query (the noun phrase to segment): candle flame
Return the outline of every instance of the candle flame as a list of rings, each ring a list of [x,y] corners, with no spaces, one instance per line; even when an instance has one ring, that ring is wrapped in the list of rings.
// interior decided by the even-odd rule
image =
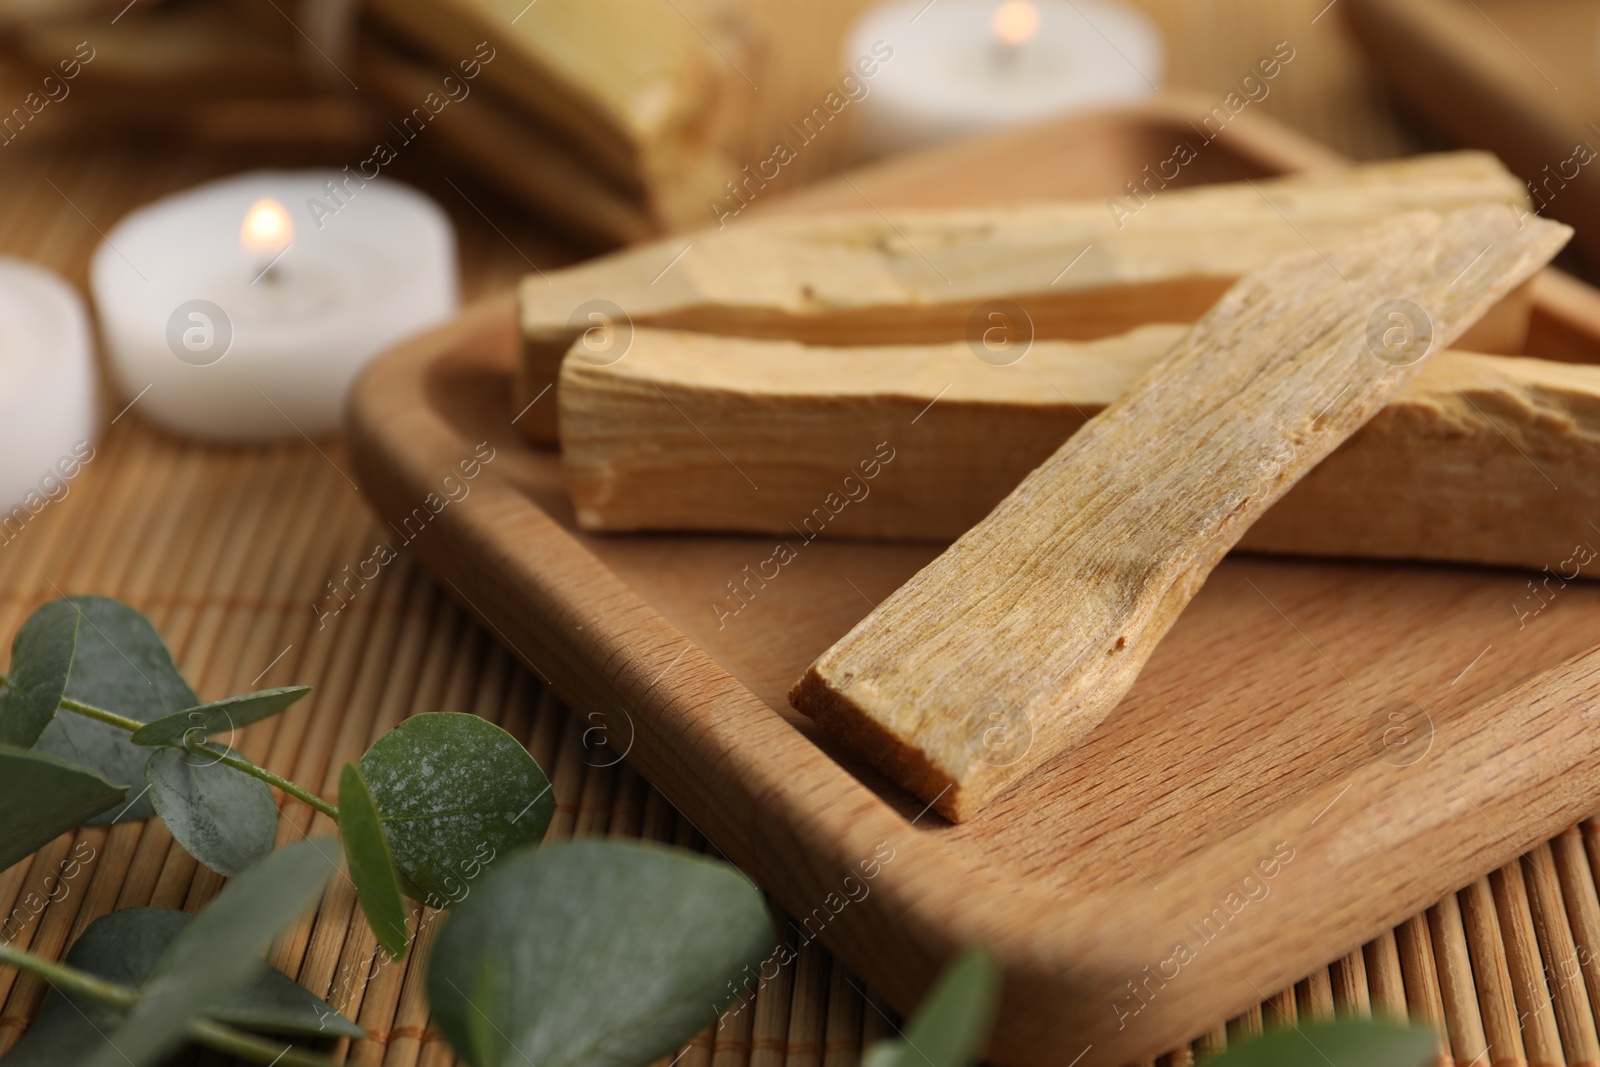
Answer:
[[[255,202],[246,213],[241,229],[241,245],[250,252],[276,252],[286,247],[293,237],[293,226],[288,212],[279,201],[269,198],[263,198]]]
[[[992,31],[999,44],[1016,48],[1032,38],[1038,30],[1040,19],[1038,8],[1029,0],[1007,0],[995,10],[991,22]]]

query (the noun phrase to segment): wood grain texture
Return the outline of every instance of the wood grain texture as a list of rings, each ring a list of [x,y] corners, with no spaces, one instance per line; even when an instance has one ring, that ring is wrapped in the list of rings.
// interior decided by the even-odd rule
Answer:
[[[593,531],[683,530],[949,542],[973,526],[1065,440],[1144,374],[1187,329],[1169,323],[1094,342],[1037,342],[1007,365],[985,363],[968,344],[836,348],[639,329],[625,359],[600,367],[576,358],[564,362],[560,395],[563,468],[579,527]],[[1600,508],[1600,369],[1582,364],[1451,351],[1429,360],[1377,415],[1303,478],[1244,534],[1241,548],[1290,554],[1448,561],[1548,569],[1556,588],[1582,575],[1592,553],[1571,538]],[[882,443],[895,451],[888,467],[875,459]]]
[[[979,210],[884,214],[870,203],[838,216],[774,215],[625,250],[558,273],[530,275],[520,289],[525,372],[518,381],[523,404],[534,401],[556,380],[563,355],[582,336],[597,360],[615,359],[631,327],[652,326],[827,344],[915,343],[957,340],[972,333],[974,312],[991,300],[1013,303],[1040,339],[1084,339],[1112,335],[1151,321],[1194,322],[1242,274],[1285,252],[1322,245],[1399,211],[1495,203],[1509,216],[1525,194],[1492,157],[1455,153],[1263,181],[1163,191],[1153,181],[1122,200],[1027,205]],[[1488,351],[1515,351],[1525,340],[1525,302],[1517,301],[1490,319],[1470,345]],[[555,404],[532,409],[521,424],[536,441],[555,439]]]
[[[1496,300],[1540,268],[1565,244],[1571,230],[1539,219],[1521,226],[1502,207],[1399,216],[1340,243],[1279,258],[1242,279],[1162,361],[1027,477],[989,514],[814,662],[789,693],[793,704],[949,819],[967,820],[1010,784],[1075,744],[1109,714],[1210,570],[1267,508],[1414,377],[1428,353],[1420,347],[1397,364],[1373,349],[1371,318],[1410,293],[1403,315],[1431,319],[1434,341],[1447,345]]]

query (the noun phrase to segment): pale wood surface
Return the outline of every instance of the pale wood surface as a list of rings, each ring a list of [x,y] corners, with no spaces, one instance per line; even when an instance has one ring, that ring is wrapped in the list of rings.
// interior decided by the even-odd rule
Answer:
[[[443,588],[410,564],[392,568],[325,631],[316,631],[309,605],[384,532],[347,482],[310,445],[237,451],[192,448],[145,430],[131,413],[105,443],[106,466],[88,469],[68,500],[0,554],[6,634],[52,590],[109,592],[135,601],[171,635],[182,663],[207,697],[244,688],[288,643],[295,645],[257,684],[308,682],[322,690],[274,737],[264,723],[249,752],[306,781],[351,755],[400,713],[447,707],[494,713],[554,769],[558,833],[607,833],[695,841],[694,831],[626,765],[605,769],[579,742],[587,723],[541,695],[541,681],[502,654],[498,637],[466,620]],[[1140,0],[1168,39],[1170,82],[1216,100],[1278,39],[1293,39],[1299,58],[1252,111],[1273,116],[1357,159],[1418,148],[1342,29],[1338,6],[1316,20],[1325,0]],[[6,154],[0,248],[52,264],[80,282],[99,227],[156,195],[253,164],[313,160],[338,167],[371,153],[364,136],[313,156],[293,147],[245,159],[80,138],[75,121],[91,104],[76,94],[65,106],[50,108]],[[861,1042],[893,1032],[881,1000],[862,998],[863,982],[813,940],[803,945],[790,1010],[697,1037],[679,1067],[741,1067],[750,1062],[855,1067]],[[427,1027],[418,978],[424,952],[363,982],[372,947],[347,898],[326,904],[296,974],[357,1012],[375,1036],[339,1054],[363,1064],[449,1064],[448,1051]],[[29,920],[23,937],[41,951],[58,952],[97,914],[129,903],[198,908],[217,888],[154,826],[84,836],[102,855],[68,899]],[[1407,1005],[1448,1027],[1458,1061],[1512,1063],[1521,1045],[1486,1046],[1482,1018],[1499,1010],[1487,984],[1479,1001],[1455,894],[1396,928]],[[574,253],[452,164],[429,180],[412,157],[396,166],[398,176],[423,182],[451,210],[462,233],[470,293],[508,284],[535,263],[548,270]],[[1171,150],[1164,135],[1108,127],[1109,151],[1090,156],[1037,149],[1011,158],[984,177],[996,191],[1035,196],[1081,181],[1108,194],[1145,164]],[[1418,654],[1469,662],[1484,646],[1465,640],[1476,627],[1488,642],[1507,605],[1497,596],[1453,640],[1431,635],[1431,613],[1449,615],[1460,599],[1427,593],[1413,624],[1393,615],[1394,603],[1419,593],[1416,577],[1391,582],[1386,568],[1355,568],[1372,576],[1374,617],[1396,641],[1424,635]],[[1590,915],[1587,934],[1547,960],[1552,975],[1578,963],[1595,1004],[1600,913],[1593,901],[1600,829],[1587,824],[1553,841],[1569,913]],[[1215,1049],[1260,1024],[1359,1008],[1351,987],[1322,969],[1270,996],[1225,1029],[1218,1020],[1201,1046],[1185,1046],[1159,1062],[1189,1065],[1197,1048]],[[1592,615],[1585,595],[1561,596],[1528,628],[1555,637],[1560,648],[1532,648],[1545,658],[1583,647]],[[76,845],[70,837],[0,877],[0,909],[49,892],[56,862]],[[302,136],[323,116],[230,109],[202,128],[215,133]],[[0,976],[0,1048],[30,1019],[42,992],[36,983]],[[1333,673],[1288,625],[1262,602],[1250,640],[1276,648],[1298,642],[1313,683]],[[1541,344],[1560,340],[1567,358],[1584,359],[1582,315],[1535,318]],[[1453,670],[1440,672],[1434,685],[1450,697],[1507,652],[1498,640],[1452,689]],[[1324,647],[1321,614],[1279,600],[1302,630]],[[907,206],[940,204],[937,182],[923,181],[901,194]],[[1205,172],[1230,178],[1267,172],[1235,157]],[[819,199],[850,208],[860,199],[848,189],[818,192]],[[129,111],[160,118],[164,108],[130,99]],[[1248,139],[1242,126],[1227,134],[1245,159]],[[1302,741],[1273,734],[1262,752]],[[1160,882],[1148,855],[1127,853]],[[347,470],[343,452],[325,442],[319,446]],[[803,22],[812,5],[783,5]],[[32,86],[5,75],[18,97]],[[52,142],[95,151],[47,151]],[[1113,842],[1126,850],[1132,834],[1120,830]],[[855,593],[835,574],[840,600]],[[949,170],[932,160],[910,170]],[[732,577],[710,567],[707,582]],[[825,138],[807,150],[833,151]]]
[[[614,359],[614,332],[631,324],[829,344],[910,343],[955,339],[971,333],[973,314],[988,301],[1004,300],[1018,307],[1036,337],[1084,339],[1118,333],[1150,321],[1193,322],[1242,274],[1285,252],[1314,247],[1402,210],[1451,208],[1485,202],[1503,204],[1508,217],[1524,195],[1519,183],[1490,157],[1464,152],[1248,182],[1173,189],[1152,183],[1116,211],[1102,198],[968,210],[884,213],[857,185],[845,182],[864,199],[848,214],[770,214],[631,248],[566,270],[528,275],[520,291],[525,364],[519,394],[530,403],[556,381],[563,355],[598,320],[608,332],[596,359]],[[1471,344],[1487,351],[1516,351],[1525,341],[1518,301],[1484,321]],[[534,440],[554,440],[556,405],[544,404],[519,421]],[[1185,124],[1173,123],[1171,135],[1196,137]]]
[[[1347,238],[1275,258],[1236,284],[1161,361],[1029,475],[989,514],[813,662],[789,694],[792,704],[947,817],[965,821],[1024,776],[1056,760],[1109,715],[1215,565],[1292,485],[1381,409],[1425,365],[1427,341],[1399,362],[1379,357],[1369,338],[1371,316],[1404,292],[1416,301],[1403,314],[1430,319],[1433,339],[1447,346],[1495,302],[1538,270],[1568,241],[1570,228],[1538,219],[1519,222],[1499,204],[1444,213],[1416,212],[1361,229]]]

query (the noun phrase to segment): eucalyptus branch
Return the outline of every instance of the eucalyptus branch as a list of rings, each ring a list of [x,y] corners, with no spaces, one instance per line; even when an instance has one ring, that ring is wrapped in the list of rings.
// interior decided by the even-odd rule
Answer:
[[[204,751],[218,757],[221,762],[281,790],[337,821],[339,816],[338,807],[293,782],[258,765],[229,748],[207,742],[186,747],[191,751]],[[60,708],[132,733],[147,725],[143,722],[63,696],[59,703]],[[14,688],[14,684],[8,675],[0,674],[0,682],[9,688]]]
[[[281,1044],[212,1020],[197,1019],[190,1024],[186,1031],[191,1039],[212,1049],[230,1054],[246,1061],[280,1067],[333,1067],[335,1061],[288,1044]]]
[[[130,1007],[137,1002],[138,996],[135,991],[119,984],[112,983],[59,963],[49,961],[8,944],[0,943],[0,963],[42,979],[61,991],[80,994],[100,1002],[120,1007]]]
[[[220,762],[253,776],[283,791],[331,818],[337,822],[339,818],[339,808],[293,782],[252,762],[231,749],[207,741],[189,747],[191,751],[203,751],[218,757]]]

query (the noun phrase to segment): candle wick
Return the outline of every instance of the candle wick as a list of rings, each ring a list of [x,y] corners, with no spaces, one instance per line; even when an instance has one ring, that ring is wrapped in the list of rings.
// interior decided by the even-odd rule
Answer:
[[[277,285],[280,276],[277,265],[284,256],[293,246],[289,244],[284,246],[274,257],[261,268],[251,282],[251,286],[263,280],[267,281],[269,285]]]
[[[1003,71],[1010,71],[1016,67],[1020,59],[1022,48],[1020,44],[999,40],[992,41],[991,56],[992,64],[995,69]]]

